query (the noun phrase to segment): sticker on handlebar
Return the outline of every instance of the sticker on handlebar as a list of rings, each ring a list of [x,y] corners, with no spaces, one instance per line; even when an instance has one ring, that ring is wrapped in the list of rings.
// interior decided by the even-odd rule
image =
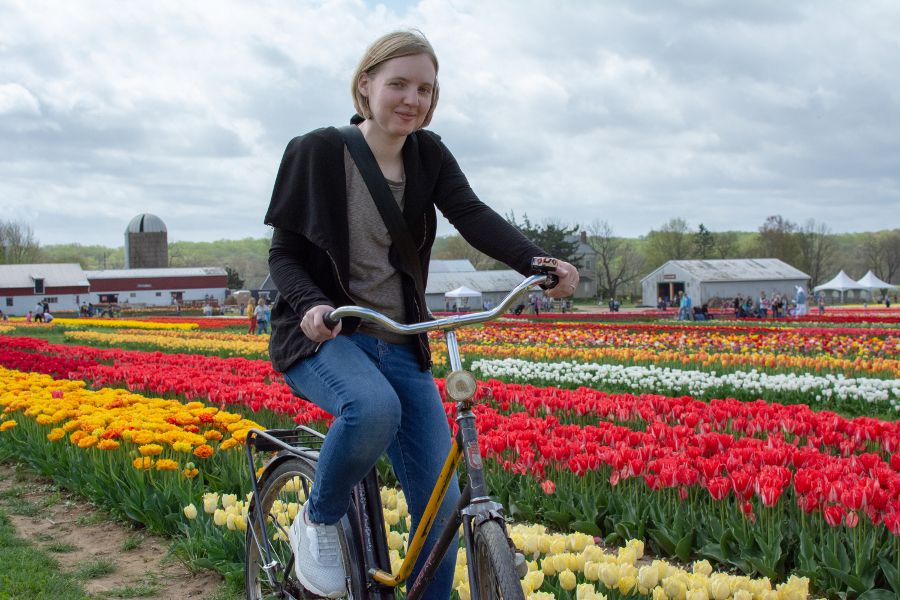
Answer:
[[[555,271],[558,266],[558,259],[551,257],[534,257],[531,262],[532,270],[536,272],[546,272]]]
[[[468,464],[470,468],[477,469],[482,468],[482,459],[478,445],[478,443],[473,441],[468,443],[466,447],[467,464]]]

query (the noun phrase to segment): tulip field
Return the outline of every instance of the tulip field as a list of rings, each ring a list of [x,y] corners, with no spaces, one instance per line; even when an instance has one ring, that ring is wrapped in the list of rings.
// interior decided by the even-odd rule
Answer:
[[[900,597],[900,341],[900,319],[891,311],[847,311],[803,318],[680,323],[659,315],[543,315],[539,318],[512,318],[458,332],[462,355],[480,382],[478,412],[481,448],[489,484],[511,518],[510,536],[530,563],[522,584],[528,598],[641,598],[690,600],[840,598],[875,600]],[[171,537],[177,554],[194,567],[215,569],[231,580],[240,580],[250,485],[243,445],[248,429],[304,424],[326,431],[332,417],[293,395],[267,360],[267,336],[246,336],[243,319],[155,317],[144,319],[57,319],[51,324],[0,322],[0,456],[13,457],[115,513]],[[382,464],[385,513],[392,562],[402,558],[410,522],[405,501]],[[441,392],[446,369],[441,338],[433,338],[436,381]],[[468,600],[464,552],[459,552],[455,596]],[[289,523],[300,506],[283,505],[276,518]],[[445,403],[448,419],[454,428],[455,405]]]

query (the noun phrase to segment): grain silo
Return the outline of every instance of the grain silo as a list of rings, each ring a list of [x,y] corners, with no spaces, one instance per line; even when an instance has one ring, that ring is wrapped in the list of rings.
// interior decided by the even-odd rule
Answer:
[[[145,213],[136,216],[130,222],[125,232],[124,259],[125,269],[154,268],[168,268],[167,241],[167,230],[163,221],[154,214]]]

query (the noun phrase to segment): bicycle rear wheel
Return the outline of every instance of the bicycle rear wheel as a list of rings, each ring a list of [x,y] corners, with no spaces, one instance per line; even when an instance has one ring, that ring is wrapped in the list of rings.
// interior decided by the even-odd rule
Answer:
[[[271,472],[264,474],[259,488],[259,503],[254,502],[248,515],[245,557],[245,591],[247,600],[285,599],[290,598],[311,598],[316,597],[302,587],[294,574],[294,558],[288,539],[288,528],[308,497],[315,475],[315,469],[309,462],[299,459],[289,459],[275,466]],[[347,579],[348,597],[357,600],[366,598],[366,582],[358,547],[350,532],[346,518],[337,524],[343,557],[348,572]],[[272,565],[268,572],[264,569],[267,559],[263,546],[263,536],[270,542]],[[256,510],[261,510],[265,518],[265,532],[261,530]]]
[[[503,599],[508,600],[524,600],[524,593],[516,570],[514,554],[500,523],[493,520],[487,520],[477,526],[474,536],[474,569],[476,581],[469,583],[477,589],[479,600]]]

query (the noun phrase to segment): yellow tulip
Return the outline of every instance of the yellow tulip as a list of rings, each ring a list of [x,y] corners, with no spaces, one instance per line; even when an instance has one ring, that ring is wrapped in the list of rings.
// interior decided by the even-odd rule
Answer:
[[[667,596],[673,600],[685,600],[687,589],[685,582],[679,578],[675,577],[668,577],[663,583],[663,588]]]
[[[467,583],[461,585],[456,588],[457,593],[459,596],[460,600],[470,600],[471,596],[468,584]]]
[[[570,569],[566,569],[559,573],[558,577],[560,585],[564,590],[569,591],[575,589],[577,581],[574,573]]]
[[[699,589],[692,589],[687,591],[686,596],[686,600],[709,600],[707,593],[704,587]]]
[[[646,590],[650,590],[657,586],[659,579],[658,569],[649,565],[644,565],[638,571],[638,585]]]
[[[218,493],[213,492],[203,494],[203,502],[204,512],[208,514],[214,514],[218,506],[219,498]]]
[[[403,548],[404,545],[402,536],[399,532],[391,530],[388,535],[388,545],[390,549],[399,550]]]
[[[222,509],[216,509],[213,514],[213,520],[216,526],[225,526],[227,522],[227,516],[226,512]]]
[[[556,576],[557,570],[555,569],[552,557],[546,557],[541,560],[541,565],[542,571],[546,576],[551,577]]]
[[[700,574],[704,575],[708,577],[713,571],[712,567],[708,560],[702,560],[694,562],[693,567],[693,573]]]
[[[732,590],[730,585],[728,575],[719,573],[711,575],[709,585],[710,594],[713,600],[725,600],[732,595]]]
[[[183,508],[184,515],[189,519],[192,520],[197,517],[198,511],[195,505],[192,503]]]
[[[599,578],[607,588],[612,589],[617,586],[619,579],[619,571],[618,566],[614,563],[604,563],[599,566]]]

